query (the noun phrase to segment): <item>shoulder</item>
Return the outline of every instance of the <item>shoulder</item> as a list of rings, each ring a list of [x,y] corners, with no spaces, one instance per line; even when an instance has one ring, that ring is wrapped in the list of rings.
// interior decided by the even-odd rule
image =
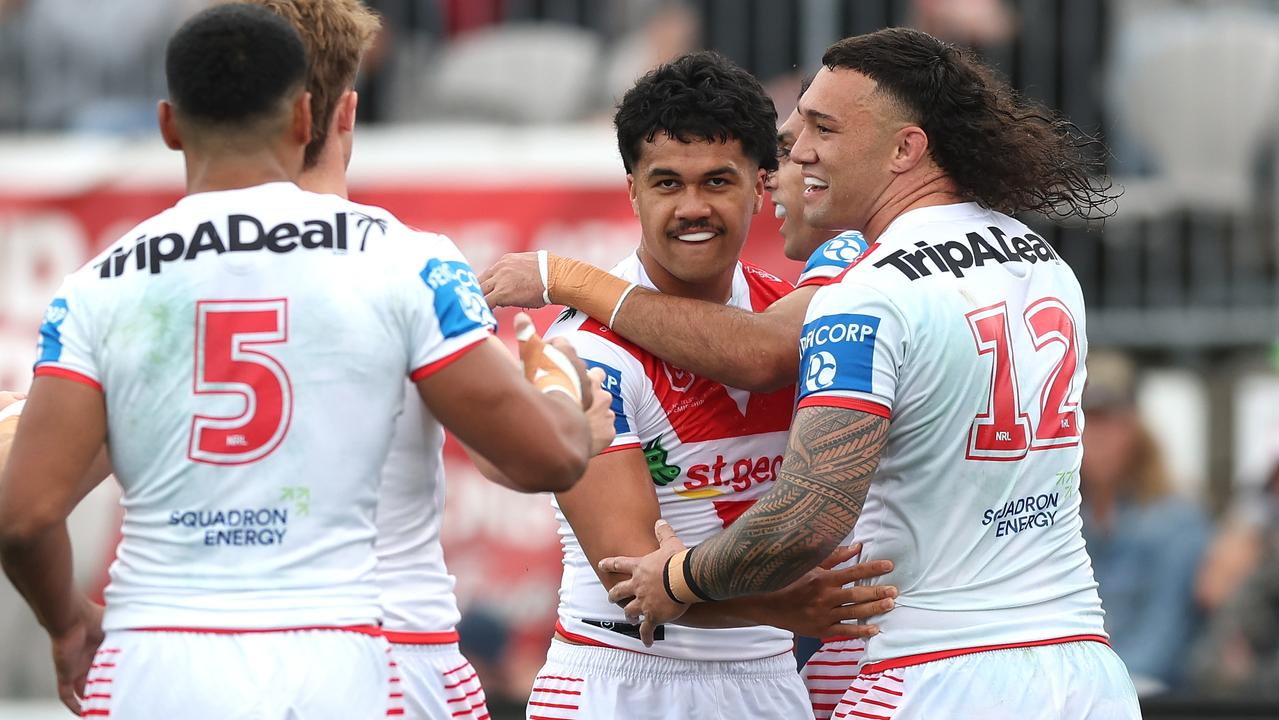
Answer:
[[[750,293],[751,302],[754,310],[758,312],[766,308],[774,302],[794,290],[794,285],[754,264],[742,260],[741,265],[742,273]]]
[[[802,271],[798,285],[802,287],[822,286],[838,281],[847,268],[856,262],[870,246],[859,231],[845,231],[821,244],[808,259]]]
[[[587,354],[600,354],[643,365],[649,355],[640,348],[589,316],[573,308],[566,307],[543,336],[547,339],[561,337],[568,341],[585,358]]]

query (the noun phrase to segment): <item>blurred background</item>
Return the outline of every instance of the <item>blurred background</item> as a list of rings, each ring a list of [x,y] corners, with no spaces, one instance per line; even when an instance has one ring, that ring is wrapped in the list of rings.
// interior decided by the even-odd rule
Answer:
[[[450,234],[480,271],[505,252],[541,247],[608,266],[631,251],[638,239],[609,122],[615,100],[650,66],[695,48],[719,49],[757,75],[773,95],[783,119],[826,46],[841,37],[895,25],[911,25],[977,50],[1022,90],[1109,143],[1111,177],[1126,190],[1105,226],[1053,225],[1026,217],[1072,265],[1086,292],[1091,347],[1082,489],[1087,537],[1114,645],[1137,681],[1147,717],[1279,717],[1279,314],[1276,148],[1279,88],[1279,0],[371,0],[386,25],[359,78],[361,121],[351,173],[353,200],[385,206],[411,224]],[[181,156],[164,151],[155,129],[154,104],[164,93],[162,54],[168,35],[205,0],[0,0],[0,388],[26,389],[39,319],[59,280],[138,221],[168,206],[182,194]],[[482,481],[457,453],[451,452],[445,546],[465,613],[461,631],[464,650],[480,671],[496,717],[522,717],[522,706],[551,636],[559,575],[559,547],[547,498],[518,496]],[[0,583],[0,718],[58,717],[45,637],[8,583]],[[109,481],[73,516],[78,576],[90,591],[100,590],[118,531],[117,489]],[[800,267],[783,259],[774,217],[757,215],[747,255],[779,275],[794,279]]]

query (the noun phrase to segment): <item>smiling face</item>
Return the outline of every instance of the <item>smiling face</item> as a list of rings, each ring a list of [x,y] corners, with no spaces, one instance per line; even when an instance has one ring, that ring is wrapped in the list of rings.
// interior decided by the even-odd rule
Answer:
[[[783,220],[779,231],[784,241],[784,253],[789,260],[806,261],[821,243],[836,235],[839,231],[814,227],[804,222],[803,209],[804,183],[801,166],[791,160],[790,151],[803,127],[803,121],[798,111],[793,111],[778,130],[778,171],[769,175],[766,187],[770,192],[776,216]]]
[[[652,141],[643,144],[633,173],[627,176],[632,206],[641,223],[642,235],[639,256],[651,280],[663,292],[723,303],[730,296],[734,269],[749,231],[750,217],[762,208],[764,172],[745,155],[738,140],[724,142],[697,140],[685,143],[660,133]]]
[[[803,118],[803,128],[791,151],[790,160],[802,166],[805,188],[803,195],[804,221],[811,226],[864,230],[871,215],[883,204],[888,187],[895,177],[892,166],[898,147],[896,135],[906,124],[899,112],[883,93],[876,92],[877,83],[861,73],[845,68],[822,68],[800,101],[798,110]]]

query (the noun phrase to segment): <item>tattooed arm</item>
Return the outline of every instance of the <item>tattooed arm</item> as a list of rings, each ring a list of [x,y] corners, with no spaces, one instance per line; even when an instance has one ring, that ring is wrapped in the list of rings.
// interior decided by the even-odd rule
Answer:
[[[697,547],[691,558],[691,580],[709,598],[722,599],[780,589],[792,582],[824,560],[851,532],[859,517],[887,435],[889,420],[878,415],[837,407],[801,407],[796,416],[777,485],[729,528]]]
[[[642,618],[645,625],[660,623],[683,612],[688,601],[719,600],[779,589],[799,578],[822,561],[850,533],[859,516],[888,433],[889,419],[872,414],[838,407],[815,406],[798,409],[778,483],[734,524],[688,552],[668,526],[658,525],[659,550],[643,558],[609,558],[600,563],[603,570],[631,575],[631,579],[615,584],[609,595],[612,602],[625,602],[628,615]],[[684,553],[692,553],[688,563],[683,563]]]

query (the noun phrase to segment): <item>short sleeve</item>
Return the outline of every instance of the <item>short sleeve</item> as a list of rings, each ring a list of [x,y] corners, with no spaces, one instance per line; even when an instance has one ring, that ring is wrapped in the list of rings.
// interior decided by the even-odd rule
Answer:
[[[798,407],[823,406],[844,407],[891,418],[899,373],[909,338],[906,320],[898,308],[879,289],[847,281],[818,291],[810,304],[800,339],[801,358]]]
[[[411,379],[417,381],[448,365],[491,335],[496,329],[496,321],[483,296],[477,276],[451,241],[441,236],[429,236],[432,254],[419,262],[417,276],[410,281],[412,285],[409,332]]]
[[[34,372],[35,376],[56,376],[77,381],[101,390],[101,375],[93,349],[98,346],[92,333],[91,308],[77,289],[76,275],[67,278],[46,309],[40,328]]]
[[[645,377],[642,366],[630,353],[605,339],[588,331],[568,329],[556,324],[544,335],[548,339],[558,336],[568,341],[588,368],[600,368],[604,373],[603,385],[612,398],[611,409],[614,414],[615,437],[611,445],[602,452],[607,452],[640,447],[635,421],[639,411]]]
[[[868,244],[859,231],[847,231],[822,243],[807,260],[796,287],[819,287],[835,283],[848,267],[867,250]]]

